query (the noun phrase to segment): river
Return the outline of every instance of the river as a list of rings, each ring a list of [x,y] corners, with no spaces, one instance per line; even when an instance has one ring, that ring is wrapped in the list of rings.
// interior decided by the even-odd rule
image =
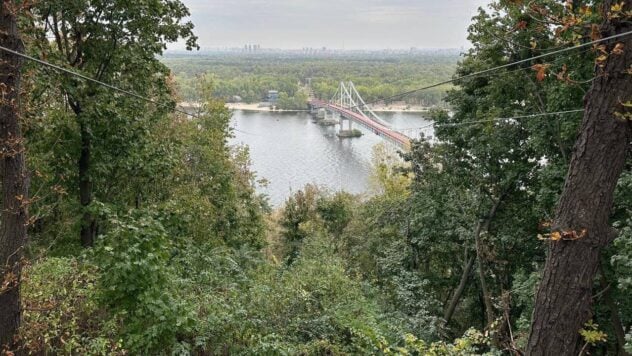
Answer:
[[[369,131],[362,129],[364,136],[350,139],[341,139],[336,136],[337,126],[324,127],[314,123],[310,114],[306,112],[289,113],[267,112],[254,112],[235,110],[230,125],[236,129],[231,144],[244,144],[249,146],[253,170],[257,173],[257,177],[268,180],[268,187],[260,188],[260,192],[267,195],[272,206],[277,207],[283,204],[290,194],[311,183],[336,191],[342,190],[356,194],[366,193],[369,188],[369,177],[371,170],[372,148],[383,140]],[[395,129],[417,128],[429,124],[420,113],[380,113],[379,115]],[[408,135],[419,135],[408,131]]]

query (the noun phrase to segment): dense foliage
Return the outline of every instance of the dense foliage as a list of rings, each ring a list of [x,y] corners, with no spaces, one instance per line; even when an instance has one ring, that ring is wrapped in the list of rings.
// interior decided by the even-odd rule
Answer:
[[[294,100],[295,105],[288,105],[279,101],[279,105],[285,108],[305,107],[304,87],[309,86],[317,97],[327,99],[331,98],[338,88],[340,81],[353,81],[362,97],[367,101],[375,101],[392,96],[397,93],[414,89],[448,79],[453,74],[458,57],[458,51],[440,52],[428,52],[408,54],[387,54],[373,57],[358,55],[318,58],[298,56],[286,56],[279,54],[267,54],[251,55],[224,53],[211,53],[199,56],[168,54],[162,59],[173,71],[180,89],[179,93],[185,101],[190,101],[195,94],[195,84],[199,77],[205,74],[213,76],[214,86],[214,95],[224,100],[233,101],[236,96],[249,103],[264,101],[269,90],[277,90],[288,99]],[[419,92],[402,99],[408,104],[426,106],[441,105],[441,101],[448,86],[442,86],[432,90]]]
[[[306,99],[306,78],[317,96],[331,96],[339,80],[353,80],[364,98],[372,100],[455,75],[461,76],[528,58],[584,37],[562,34],[540,21],[530,21],[538,5],[553,13],[589,11],[540,0],[528,7],[521,1],[498,1],[475,17],[469,32],[473,46],[455,67],[455,56],[435,54],[416,57],[317,59],[227,56],[167,56],[162,64],[156,59],[166,43],[183,38],[196,45],[189,25],[180,22],[189,13],[179,1],[51,1],[49,9],[40,2],[23,24],[29,53],[128,88],[169,105],[144,102],[33,66],[27,69],[24,122],[31,191],[29,235],[22,285],[23,318],[16,348],[28,354],[276,354],[496,355],[525,349],[536,291],[545,257],[549,219],[562,189],[579,123],[579,114],[503,120],[497,118],[578,109],[593,75],[595,52],[590,48],[565,54],[490,75],[460,80],[454,86],[409,96],[410,104],[436,105],[443,96],[451,112],[435,110],[436,140],[416,139],[408,153],[394,152],[386,146],[375,147],[371,197],[367,199],[310,185],[292,195],[281,208],[273,212],[257,190],[257,176],[250,168],[248,147],[229,146],[231,115],[222,101],[238,94],[246,101],[260,101],[270,88],[280,90],[283,107],[299,108]],[[617,188],[611,223],[620,233],[613,247],[604,252],[594,288],[594,319],[578,332],[590,354],[623,354],[632,341],[632,170],[629,162]],[[57,46],[65,40],[45,40],[54,13],[61,15],[85,43],[68,36],[76,51]],[[193,117],[169,111],[178,96],[201,104]],[[112,35],[131,36],[119,42],[110,62],[101,57]],[[88,222],[95,230],[94,246],[84,248],[79,237]],[[91,162],[84,172],[78,168],[88,144]],[[90,182],[90,201],[76,195]],[[99,8],[113,17],[101,21]],[[79,51],[85,57],[72,64]]]

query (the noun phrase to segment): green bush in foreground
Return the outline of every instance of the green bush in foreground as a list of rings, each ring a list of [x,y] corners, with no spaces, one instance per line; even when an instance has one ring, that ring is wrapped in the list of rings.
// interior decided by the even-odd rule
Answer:
[[[99,306],[96,299],[96,269],[92,266],[81,262],[76,258],[60,258],[50,257],[38,261],[24,270],[22,295],[23,311],[23,323],[20,330],[20,341],[28,354],[67,354],[110,355],[123,354],[122,341],[117,336],[117,323],[108,317],[107,311]]]
[[[110,219],[111,229],[101,240],[95,252],[97,262],[101,269],[99,281],[99,301],[123,322],[123,330],[126,347],[135,353],[151,353],[178,344],[178,336],[190,330],[192,320],[189,306],[175,298],[173,267],[169,264],[173,244],[159,220],[149,214],[141,212],[135,212],[126,216]]]

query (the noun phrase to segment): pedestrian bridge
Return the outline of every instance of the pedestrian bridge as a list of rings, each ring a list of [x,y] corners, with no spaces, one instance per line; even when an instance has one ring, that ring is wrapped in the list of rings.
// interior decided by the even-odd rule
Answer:
[[[381,137],[385,140],[406,151],[410,150],[411,142],[411,137],[390,128],[388,124],[377,115],[371,109],[364,101],[358,93],[352,82],[345,83],[341,82],[338,90],[330,101],[325,101],[317,99],[310,99],[309,105],[312,110],[324,109],[331,113],[337,114],[340,118],[340,130],[344,132],[343,120],[349,121],[348,127],[348,131],[352,131],[352,123],[360,126]]]

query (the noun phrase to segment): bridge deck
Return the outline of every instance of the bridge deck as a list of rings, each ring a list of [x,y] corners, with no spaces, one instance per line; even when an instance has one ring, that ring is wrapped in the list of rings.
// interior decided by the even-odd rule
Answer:
[[[308,103],[313,107],[318,108],[324,108],[338,113],[344,117],[361,125],[386,139],[407,150],[410,149],[410,138],[407,136],[398,132],[394,131],[389,128],[374,121],[360,114],[345,108],[320,100],[312,100]]]

